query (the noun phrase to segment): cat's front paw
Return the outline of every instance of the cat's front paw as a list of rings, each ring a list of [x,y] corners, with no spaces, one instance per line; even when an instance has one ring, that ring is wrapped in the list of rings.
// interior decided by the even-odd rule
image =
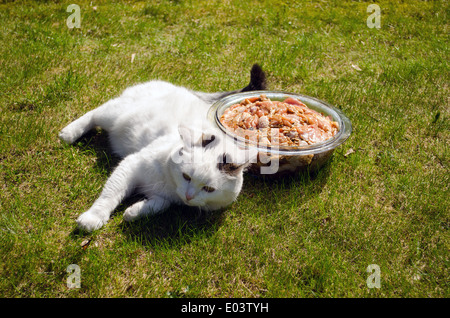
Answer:
[[[82,213],[79,217],[78,216],[77,222],[79,229],[91,232],[100,228],[105,224],[107,220],[105,220],[101,217],[96,214],[89,211]]]

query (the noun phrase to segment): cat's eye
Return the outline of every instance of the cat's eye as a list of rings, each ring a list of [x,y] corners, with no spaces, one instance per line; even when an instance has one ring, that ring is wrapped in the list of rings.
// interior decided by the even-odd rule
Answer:
[[[211,192],[215,191],[215,188],[209,187],[210,186],[205,186],[201,189],[203,190],[210,193]]]
[[[185,180],[187,181],[191,181],[191,176],[190,178],[187,174],[183,173],[182,175]]]

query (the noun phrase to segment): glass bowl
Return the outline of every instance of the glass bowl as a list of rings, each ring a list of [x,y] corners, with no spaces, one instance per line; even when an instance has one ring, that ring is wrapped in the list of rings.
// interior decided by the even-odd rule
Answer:
[[[255,174],[279,175],[288,174],[307,169],[315,170],[321,167],[331,156],[336,147],[342,144],[350,136],[352,128],[350,120],[344,115],[342,111],[323,101],[306,95],[276,91],[252,91],[233,94],[226,97],[214,103],[210,108],[207,115],[209,120],[216,124],[219,129],[224,132],[226,136],[233,139],[238,146],[245,149],[252,149],[258,152],[257,158],[250,166],[248,171]],[[332,120],[338,123],[339,131],[331,138],[321,142],[305,146],[265,146],[248,140],[236,134],[224,126],[220,121],[220,119],[226,109],[234,104],[238,104],[247,98],[254,97],[258,97],[263,94],[272,101],[284,101],[286,98],[291,97],[299,100],[312,109],[326,116],[331,116]]]

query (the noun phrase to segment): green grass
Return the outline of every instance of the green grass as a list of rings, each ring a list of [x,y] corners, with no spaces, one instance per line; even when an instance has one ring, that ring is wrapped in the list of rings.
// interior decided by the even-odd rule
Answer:
[[[448,3],[444,1],[380,1],[381,29],[366,27],[368,2],[342,1],[252,1],[245,5],[240,1],[179,1],[135,2],[75,1],[81,8],[81,29],[69,29],[66,25],[68,2],[48,2],[0,3],[0,188],[0,295],[4,297],[433,297],[449,297],[449,92]],[[72,120],[113,97],[132,84],[158,78],[194,89],[213,92],[241,88],[248,82],[250,66],[257,61],[267,72],[270,88],[312,95],[339,107],[352,120],[353,132],[348,141],[336,150],[331,161],[315,175],[299,174],[276,182],[247,176],[241,196],[224,212],[202,213],[185,208],[173,208],[164,214],[129,224],[122,221],[123,204],[104,228],[86,236],[76,231],[75,219],[92,204],[117,161],[108,151],[105,134],[95,131],[73,147],[62,144],[57,137],[58,131]],[[77,263],[81,270],[81,289],[68,289],[66,283],[68,265]],[[370,263],[381,266],[381,288],[369,289],[366,283]]]

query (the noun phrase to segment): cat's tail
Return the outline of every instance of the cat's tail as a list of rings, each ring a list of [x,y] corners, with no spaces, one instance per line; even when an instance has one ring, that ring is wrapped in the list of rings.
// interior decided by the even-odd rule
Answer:
[[[241,92],[260,90],[266,90],[267,88],[266,80],[266,76],[263,70],[258,64],[254,64],[251,69],[250,74],[250,83],[245,87],[243,89],[225,92],[210,93],[198,92],[193,91],[194,94],[201,99],[210,104],[214,103],[216,101],[229,95]]]
[[[251,69],[250,74],[250,83],[240,91],[243,92],[248,91],[263,90],[267,89],[266,78],[265,72],[262,69],[258,64],[254,64]]]

